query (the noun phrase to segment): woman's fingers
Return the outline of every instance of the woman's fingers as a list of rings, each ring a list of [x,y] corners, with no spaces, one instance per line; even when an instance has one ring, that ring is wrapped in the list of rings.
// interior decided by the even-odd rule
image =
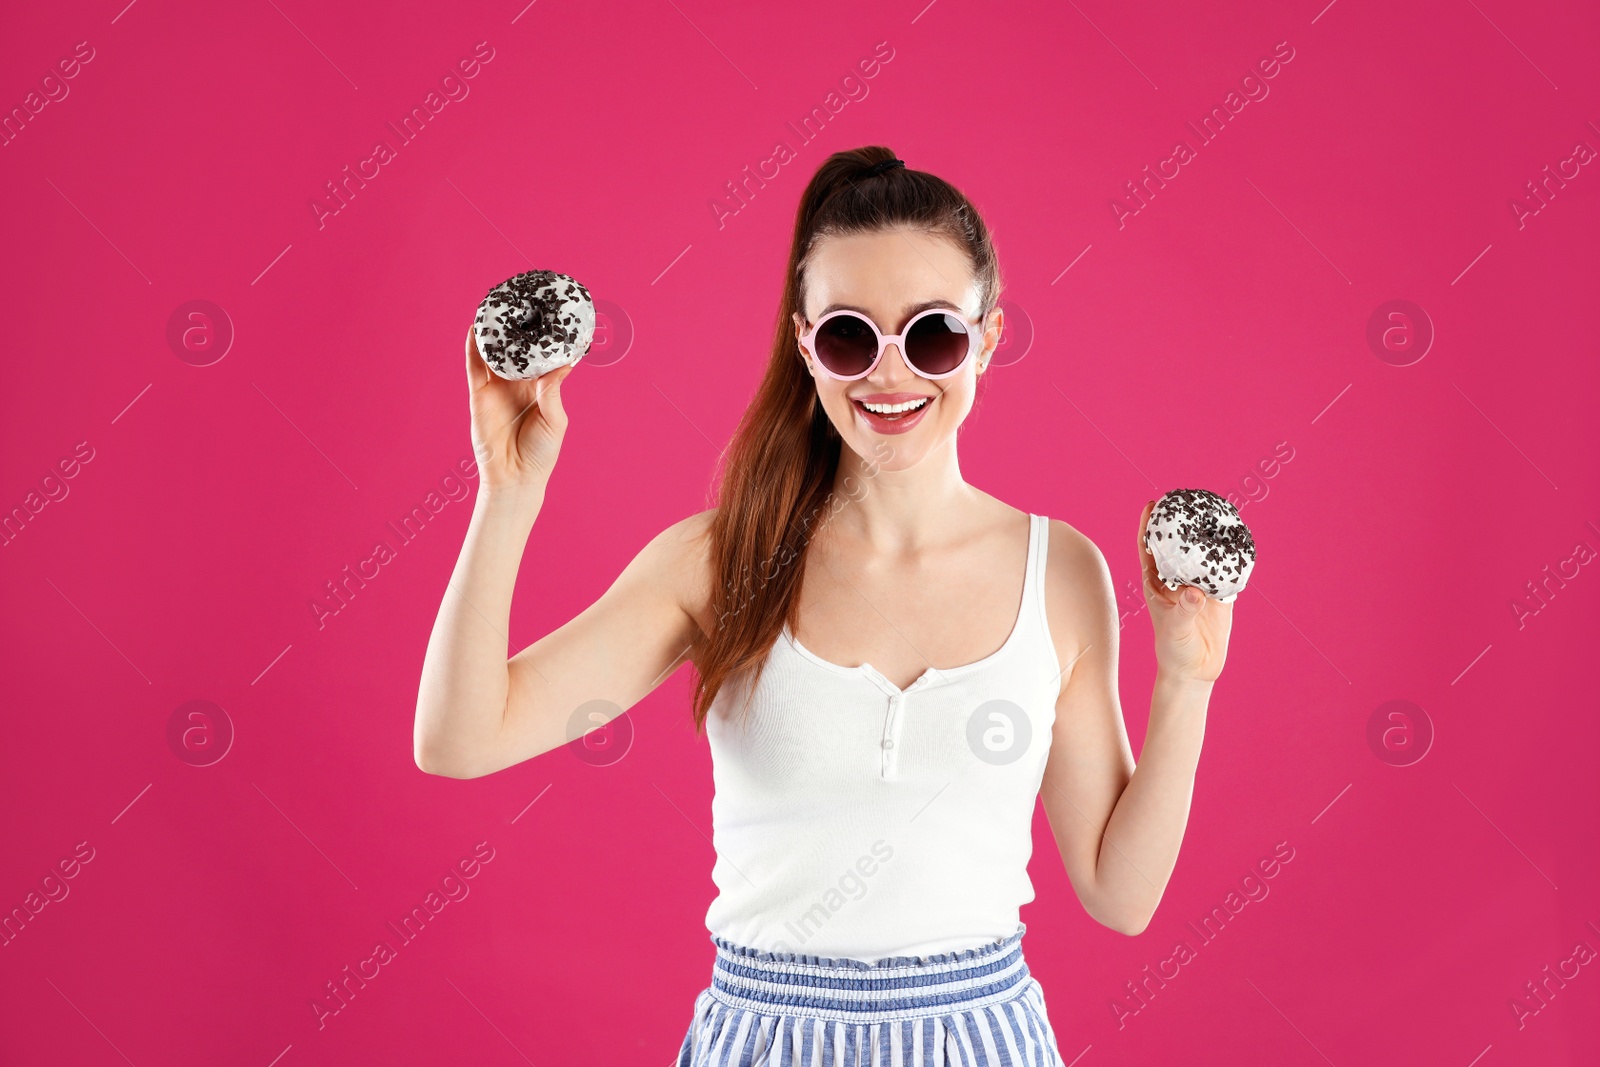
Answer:
[[[536,396],[535,381],[502,379],[495,375],[481,355],[476,344],[475,329],[470,327],[464,344],[469,395],[482,404],[486,421],[492,414],[494,424],[481,427],[487,433],[499,433],[505,431],[533,406]]]
[[[475,338],[475,326],[469,324],[465,343],[466,365],[467,378],[469,383],[469,392],[474,392],[484,384],[490,371],[487,365],[479,355]]]
[[[559,430],[565,428],[567,420],[561,397],[561,386],[573,370],[573,365],[568,364],[535,380],[535,400],[542,415],[552,426]]]
[[[1138,544],[1144,589],[1145,599],[1168,605],[1176,604],[1178,596],[1161,581],[1153,555],[1146,544],[1146,534],[1149,518],[1154,506],[1155,501],[1150,501],[1145,506],[1142,512],[1138,534]]]

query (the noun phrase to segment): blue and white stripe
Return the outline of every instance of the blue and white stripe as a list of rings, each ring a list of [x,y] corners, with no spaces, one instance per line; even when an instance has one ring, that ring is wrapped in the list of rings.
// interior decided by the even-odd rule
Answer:
[[[871,963],[853,959],[758,951],[712,936],[717,949],[712,984],[697,997],[692,1024],[680,1050],[677,1067],[1005,1067],[1060,1067],[1061,1061],[1039,984],[1030,974],[1021,950],[1023,924],[1014,935],[977,949],[919,957],[890,957]]]

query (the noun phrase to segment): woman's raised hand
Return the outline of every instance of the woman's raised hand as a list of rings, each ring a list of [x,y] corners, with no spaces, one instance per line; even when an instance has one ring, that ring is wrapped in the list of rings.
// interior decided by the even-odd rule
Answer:
[[[555,465],[568,421],[560,397],[561,384],[574,368],[570,364],[531,380],[506,380],[493,373],[478,352],[474,329],[469,325],[465,345],[471,414],[471,438],[483,490],[544,488]]]
[[[1147,526],[1155,501],[1145,504],[1139,525],[1138,548],[1143,576],[1143,590],[1154,628],[1158,670],[1180,680],[1214,682],[1223,669],[1231,627],[1232,606],[1208,597],[1197,588],[1187,585],[1171,591],[1160,578],[1156,563],[1145,542]]]

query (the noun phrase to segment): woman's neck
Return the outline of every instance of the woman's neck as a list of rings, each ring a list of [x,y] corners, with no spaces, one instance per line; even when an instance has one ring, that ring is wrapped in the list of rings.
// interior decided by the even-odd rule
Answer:
[[[879,450],[879,455],[866,460],[846,446],[842,450],[832,489],[840,504],[829,524],[838,526],[850,539],[864,543],[876,551],[897,554],[948,542],[952,533],[970,521],[980,494],[963,479],[953,438],[941,449],[926,456],[907,470],[895,470],[892,445]]]

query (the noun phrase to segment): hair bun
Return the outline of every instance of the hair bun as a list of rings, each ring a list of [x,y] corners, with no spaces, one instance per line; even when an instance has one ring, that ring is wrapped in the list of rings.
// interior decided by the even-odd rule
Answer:
[[[904,162],[897,158],[879,162],[862,174],[863,178],[874,176],[896,166],[904,167]]]

